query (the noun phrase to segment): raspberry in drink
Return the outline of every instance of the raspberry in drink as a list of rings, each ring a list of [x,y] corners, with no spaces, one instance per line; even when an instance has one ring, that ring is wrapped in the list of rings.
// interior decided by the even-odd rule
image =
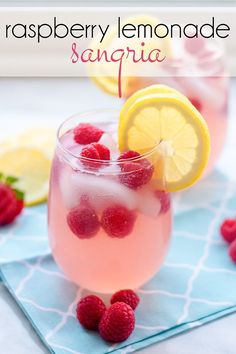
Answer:
[[[153,167],[151,162],[146,158],[135,152],[121,155],[118,149],[117,143],[113,138],[117,133],[117,119],[112,112],[93,112],[88,117],[77,116],[64,123],[59,132],[59,138],[52,169],[49,204],[49,234],[52,251],[56,261],[70,279],[81,286],[94,291],[110,293],[120,289],[139,287],[153,276],[161,266],[168,247],[171,231],[171,210],[169,194],[165,192],[165,199],[152,183]]]
[[[133,289],[139,287],[150,279],[159,269],[166,254],[171,234],[172,225],[170,192],[188,188],[199,180],[207,164],[210,150],[209,133],[205,120],[186,97],[166,86],[156,85],[146,90],[140,91],[128,99],[120,112],[105,110],[90,112],[72,117],[62,124],[58,133],[58,141],[51,173],[49,204],[49,237],[54,259],[72,281],[87,289],[104,293],[112,293],[121,289]],[[127,293],[118,295],[127,297]]]

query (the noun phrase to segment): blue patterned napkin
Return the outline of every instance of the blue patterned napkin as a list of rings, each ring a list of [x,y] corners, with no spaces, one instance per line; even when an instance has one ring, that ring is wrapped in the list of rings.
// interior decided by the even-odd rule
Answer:
[[[21,216],[16,219],[15,223],[9,226],[0,228],[0,264],[18,260],[21,259],[25,259],[40,255],[47,254],[50,252],[48,244],[47,231],[46,204],[41,204],[41,205],[28,208],[25,208]]]
[[[136,329],[129,339],[123,343],[114,345],[106,343],[95,333],[84,330],[75,319],[75,307],[78,299],[87,292],[69,282],[59,270],[50,256],[42,256],[2,265],[1,269],[3,280],[20,306],[23,310],[50,351],[57,354],[100,354],[115,351],[121,354],[131,352],[212,320],[232,312],[236,311],[236,268],[227,255],[227,247],[220,238],[218,232],[219,224],[224,217],[234,214],[236,207],[236,193],[235,184],[228,182],[224,182],[223,189],[220,200],[211,199],[194,210],[189,209],[175,216],[175,230],[171,247],[166,261],[160,272],[148,283],[137,291],[141,297],[141,303],[136,312]]]

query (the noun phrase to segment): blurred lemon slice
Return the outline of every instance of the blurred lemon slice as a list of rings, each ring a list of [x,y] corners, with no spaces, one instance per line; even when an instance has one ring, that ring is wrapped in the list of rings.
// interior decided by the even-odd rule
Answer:
[[[48,189],[48,184],[50,171],[50,167],[51,163],[47,156],[41,151],[35,148],[23,147],[13,147],[0,154],[0,170],[4,175],[8,175],[18,177],[19,179],[15,184],[16,188],[24,192],[25,194],[25,204],[28,206],[40,203],[47,199]]]
[[[124,105],[121,111],[119,124],[118,137],[120,151],[133,150],[143,154],[155,149],[157,153],[161,155],[164,162],[162,170],[166,190],[172,192],[184,189],[195,183],[201,176],[207,164],[210,151],[210,138],[208,128],[204,119],[191,103],[182,95],[171,89],[168,91],[166,86],[161,86],[155,85],[155,88],[134,94]],[[155,170],[158,177],[158,164]]]
[[[90,78],[103,90],[111,95],[118,96],[118,63],[107,63],[102,60],[99,62],[90,63],[88,67]],[[110,34],[106,36],[102,43],[98,43],[98,41],[93,41],[91,47],[95,50],[97,49],[110,51],[115,50],[118,48],[125,48],[125,43],[137,51],[140,49],[140,43],[145,40],[145,38],[133,39],[124,39],[123,42],[117,39],[117,29],[115,25],[110,30]],[[172,52],[170,39],[167,37],[160,39],[154,37],[148,39],[145,43],[145,47],[141,48],[145,53],[149,53],[152,49],[157,48],[166,56],[170,57]],[[132,91],[133,92],[139,88],[139,78],[132,75],[130,76],[124,75],[122,78],[122,92],[124,97],[128,97]],[[134,25],[144,24],[145,25],[150,25],[154,28],[158,23],[158,19],[148,15],[137,15],[128,18],[121,22],[121,26],[127,23],[131,23]],[[123,66],[123,71],[128,72],[129,65],[132,65],[133,69],[135,64],[124,61]],[[161,35],[161,29],[158,34]],[[165,34],[163,31],[163,37]]]
[[[39,127],[30,129],[9,138],[0,143],[0,171],[5,175],[11,175],[19,178],[15,185],[17,188],[25,193],[25,204],[28,206],[37,204],[43,202],[47,199],[51,161],[53,156],[56,140],[56,131],[52,128]]]
[[[38,128],[31,128],[17,134],[11,136],[4,140],[0,142],[0,151],[7,149],[13,146],[17,147],[21,146],[30,147],[36,147],[45,152],[46,155],[52,159],[56,143],[56,129],[52,128],[36,127]]]

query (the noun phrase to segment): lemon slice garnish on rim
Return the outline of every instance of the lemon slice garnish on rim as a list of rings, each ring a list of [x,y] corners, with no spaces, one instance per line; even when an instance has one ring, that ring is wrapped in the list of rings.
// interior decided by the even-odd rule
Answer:
[[[152,150],[156,149],[156,153],[161,155],[163,161],[163,165],[161,169],[162,177],[165,182],[165,189],[170,192],[173,192],[187,188],[196,182],[201,176],[207,164],[210,151],[210,138],[208,128],[204,119],[201,115],[186,97],[176,91],[161,85],[156,85],[151,88],[142,90],[132,96],[124,105],[121,111],[120,116],[118,134],[118,140],[120,151],[134,150],[142,154],[148,153]],[[160,173],[158,164],[155,166],[156,176]]]

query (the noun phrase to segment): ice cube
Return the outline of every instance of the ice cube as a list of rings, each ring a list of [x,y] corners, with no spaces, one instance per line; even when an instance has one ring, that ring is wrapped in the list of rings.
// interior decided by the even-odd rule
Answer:
[[[91,174],[73,171],[73,170],[66,169],[61,173],[60,183],[60,187],[62,195],[63,200],[65,204],[66,208],[70,209],[78,205],[82,196],[88,196],[90,202],[93,208],[94,208],[100,213],[105,207],[115,203],[124,205],[131,210],[137,208],[137,194],[133,191],[125,186],[121,184],[112,177],[107,177],[100,175],[96,176]]]
[[[60,174],[59,185],[60,190],[64,204],[67,209],[70,209],[74,207],[79,203],[81,194],[80,187],[77,185],[76,180],[76,172],[72,169],[70,167],[66,168],[62,170]]]
[[[101,138],[100,137],[99,143],[104,145],[108,148],[109,148],[111,155],[112,158],[116,157],[118,154],[117,144],[116,143],[112,137],[112,136],[106,133],[104,133]]]
[[[150,217],[155,218],[157,217],[160,212],[161,207],[160,200],[155,196],[154,192],[147,187],[144,187],[137,192],[138,196],[138,208],[141,213]]]
[[[118,164],[116,163],[110,163],[106,164],[105,166],[105,164],[101,166],[101,168],[99,170],[98,174],[105,175],[105,176],[108,175],[115,175],[117,176],[120,172],[120,168]]]

